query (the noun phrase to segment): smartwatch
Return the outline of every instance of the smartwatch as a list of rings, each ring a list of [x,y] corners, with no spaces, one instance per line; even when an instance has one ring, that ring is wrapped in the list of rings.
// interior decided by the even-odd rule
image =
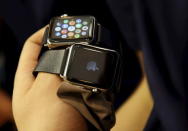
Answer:
[[[60,75],[62,78],[74,84],[87,86],[88,87],[96,87],[93,89],[111,89],[115,86],[118,73],[119,53],[114,50],[93,46],[86,43],[78,43],[80,44],[75,44],[65,49],[58,49],[48,50],[43,53],[36,68],[35,67],[34,73],[41,72],[46,72]]]
[[[94,16],[73,16],[63,15],[61,16],[52,18],[49,25],[46,29],[46,31],[44,35],[44,46],[46,46],[50,48],[55,48],[61,46],[69,46],[76,43],[83,42],[87,42],[87,44],[91,44],[96,45],[94,44],[108,43],[108,45],[113,42],[114,37],[115,35],[107,29],[102,26],[97,21]]]

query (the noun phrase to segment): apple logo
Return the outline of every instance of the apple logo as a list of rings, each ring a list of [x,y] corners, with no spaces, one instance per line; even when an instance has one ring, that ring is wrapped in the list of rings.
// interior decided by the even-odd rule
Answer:
[[[96,62],[92,61],[91,61],[87,63],[86,69],[89,71],[96,71],[100,69],[98,68]]]

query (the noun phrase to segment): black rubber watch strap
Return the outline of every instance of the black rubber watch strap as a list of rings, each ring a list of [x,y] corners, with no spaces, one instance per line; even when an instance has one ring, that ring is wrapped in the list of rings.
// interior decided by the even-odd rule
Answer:
[[[113,42],[117,42],[118,41],[116,37],[116,35],[106,28],[100,25],[98,25],[99,30],[98,31],[98,36],[97,43],[99,43],[101,47],[110,48],[112,48],[112,45],[115,43]]]

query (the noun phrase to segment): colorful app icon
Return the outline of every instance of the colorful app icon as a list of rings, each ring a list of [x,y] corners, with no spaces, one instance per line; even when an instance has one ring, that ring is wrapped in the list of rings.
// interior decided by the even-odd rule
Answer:
[[[68,24],[64,24],[63,23],[62,28],[68,28],[69,25]]]
[[[64,28],[61,32],[62,34],[66,34],[68,31],[65,29]]]
[[[70,21],[66,19],[62,22],[66,24]]]
[[[77,19],[76,22],[77,23],[81,23],[83,21],[81,19]]]
[[[89,23],[87,21],[83,21],[83,25],[87,25]]]
[[[55,36],[57,36],[57,37],[61,35],[61,33],[59,32],[57,32],[56,31]]]
[[[64,38],[67,38],[67,35],[65,34],[60,37]]]
[[[76,24],[76,22],[74,21],[70,21],[69,24],[70,25],[72,26]]]
[[[68,29],[68,31],[74,31],[75,30],[75,26],[69,26]]]
[[[81,35],[85,36],[87,33],[88,32],[82,32]]]
[[[75,34],[74,36],[75,38],[79,38],[81,36],[79,34]]]
[[[81,28],[82,26],[82,24],[76,24],[76,28]]]
[[[59,22],[56,23],[57,26],[61,26],[61,23]]]
[[[61,27],[57,27],[56,26],[55,31],[60,31],[61,29]]]
[[[80,33],[82,31],[80,29],[76,29],[75,32],[76,33]]]
[[[82,30],[88,30],[88,26],[84,26],[83,25]]]
[[[73,32],[69,32],[68,35],[69,37],[73,37],[74,35],[74,33]]]

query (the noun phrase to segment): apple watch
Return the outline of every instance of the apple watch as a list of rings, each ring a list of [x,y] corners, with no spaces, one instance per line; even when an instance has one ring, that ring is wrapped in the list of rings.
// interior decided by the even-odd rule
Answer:
[[[63,15],[61,16],[52,18],[49,25],[46,29],[44,37],[44,42],[43,40],[44,46],[51,48],[55,48],[61,46],[67,46],[71,45],[75,43],[82,42],[87,42],[87,44],[91,44],[95,45],[97,43],[99,44],[104,43],[108,43],[108,45],[113,42],[114,37],[115,35],[107,29],[105,28],[100,24],[97,21],[94,16],[73,16]]]
[[[114,87],[115,86],[118,73],[119,53],[114,50],[107,49],[89,45],[86,43],[81,43],[77,44],[74,44],[69,47],[65,49],[58,49],[48,50],[44,52],[41,56],[38,64],[34,71],[34,73],[41,72],[46,72],[61,75],[59,76],[70,82],[75,84],[82,85],[89,87],[96,87],[91,89],[97,90],[95,89],[110,89]]]

